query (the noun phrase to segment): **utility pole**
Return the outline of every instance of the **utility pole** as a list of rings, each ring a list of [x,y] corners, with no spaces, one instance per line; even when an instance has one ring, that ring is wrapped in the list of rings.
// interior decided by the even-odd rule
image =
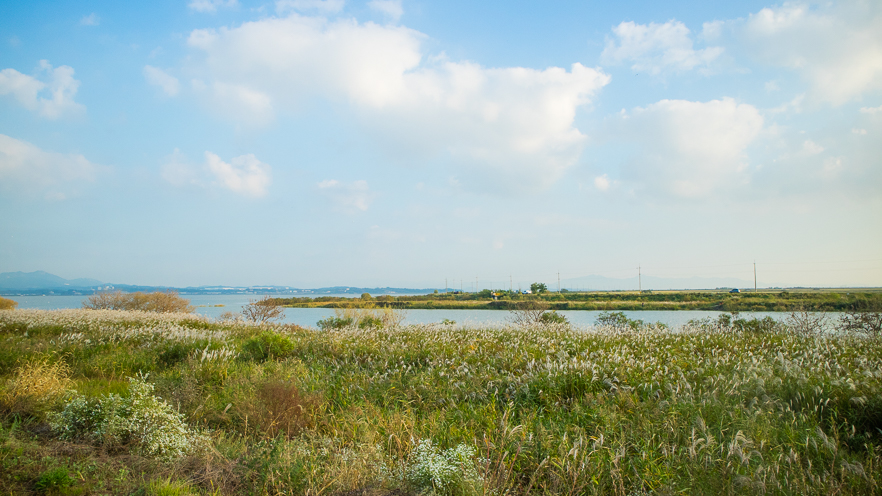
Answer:
[[[478,278],[476,275],[475,292],[476,294],[478,291]]]
[[[448,280],[449,279],[445,278],[445,294],[448,293]]]
[[[512,292],[513,288],[513,278],[511,274],[510,275],[510,293]]]
[[[638,284],[639,292],[642,292],[642,281],[641,268],[642,267],[638,266]]]
[[[755,260],[753,264],[754,272],[755,290],[754,292],[756,293],[757,291],[757,285],[756,268],[756,264]]]
[[[560,294],[561,290],[560,275],[559,271],[557,274],[558,278],[558,291]]]

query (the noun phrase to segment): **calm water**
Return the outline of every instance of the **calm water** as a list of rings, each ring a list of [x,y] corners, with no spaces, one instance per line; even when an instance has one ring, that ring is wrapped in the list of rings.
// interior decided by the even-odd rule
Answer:
[[[411,324],[428,323],[438,323],[446,319],[453,320],[460,324],[473,325],[497,325],[504,324],[510,316],[509,311],[491,310],[406,310],[405,323]],[[186,295],[199,314],[214,318],[218,317],[225,312],[239,313],[243,306],[261,297],[254,295]],[[624,311],[630,319],[639,319],[645,322],[660,322],[672,327],[682,325],[692,319],[699,319],[707,317],[715,318],[722,312],[710,311]],[[5,296],[18,302],[18,308],[51,309],[80,308],[87,296],[53,296]],[[284,322],[296,324],[302,326],[315,327],[317,321],[334,315],[334,309],[314,308],[286,308]],[[593,325],[601,311],[580,311],[560,311],[573,324],[579,326]],[[761,318],[768,316],[780,321],[788,317],[790,313],[780,312],[742,312],[742,316]],[[353,296],[351,295],[327,295],[331,296]]]

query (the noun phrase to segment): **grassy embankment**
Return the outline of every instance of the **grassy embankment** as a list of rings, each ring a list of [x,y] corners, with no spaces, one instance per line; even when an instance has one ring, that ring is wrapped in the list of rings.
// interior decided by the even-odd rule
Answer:
[[[319,331],[294,327],[253,327],[234,322],[215,322],[187,314],[159,315],[135,311],[0,311],[0,489],[11,494],[329,494],[333,495],[408,494],[879,494],[882,487],[882,341],[858,335],[803,335],[784,330],[754,333],[705,326],[665,332],[650,328],[637,332],[559,327],[473,329],[436,325]],[[145,410],[162,412],[162,426],[184,421],[175,435],[159,436],[136,421]],[[127,379],[148,372],[146,383]]]
[[[368,298],[327,297],[273,298],[276,303],[289,307],[354,308],[382,307],[405,309],[469,309],[512,310],[521,301],[538,300],[546,302],[551,310],[596,310],[611,311],[634,310],[688,310],[737,311],[793,311],[797,310],[841,312],[857,308],[877,308],[882,306],[882,290],[764,290],[734,294],[723,291],[580,292],[547,293],[539,295],[520,295],[499,290],[500,295],[495,301],[488,290],[477,293],[451,294],[435,294],[408,296],[383,296]]]

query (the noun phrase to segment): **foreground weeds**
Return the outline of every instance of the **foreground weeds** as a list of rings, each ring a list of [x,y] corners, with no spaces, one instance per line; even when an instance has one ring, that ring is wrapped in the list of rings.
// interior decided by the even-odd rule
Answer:
[[[328,494],[332,495],[481,494],[870,494],[882,492],[882,343],[870,336],[709,326],[674,329],[605,327],[581,329],[555,325],[474,330],[450,325],[331,327],[321,331],[290,326],[248,326],[236,321],[216,322],[192,315],[112,311],[10,311],[0,312],[0,489],[11,494]],[[148,436],[151,414],[182,434]]]

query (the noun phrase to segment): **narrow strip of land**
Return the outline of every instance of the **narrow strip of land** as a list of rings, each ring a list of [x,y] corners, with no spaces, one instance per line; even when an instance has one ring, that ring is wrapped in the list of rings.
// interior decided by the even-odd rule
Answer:
[[[486,290],[475,293],[441,293],[422,295],[393,296],[389,295],[374,297],[367,294],[355,298],[337,297],[314,297],[273,298],[275,302],[286,307],[303,308],[371,308],[426,309],[463,309],[514,310],[521,301],[543,301],[553,310],[697,310],[720,311],[831,311],[869,310],[882,308],[882,289],[767,290],[733,293],[723,290],[693,291],[546,292],[541,294],[520,294],[516,292]]]

